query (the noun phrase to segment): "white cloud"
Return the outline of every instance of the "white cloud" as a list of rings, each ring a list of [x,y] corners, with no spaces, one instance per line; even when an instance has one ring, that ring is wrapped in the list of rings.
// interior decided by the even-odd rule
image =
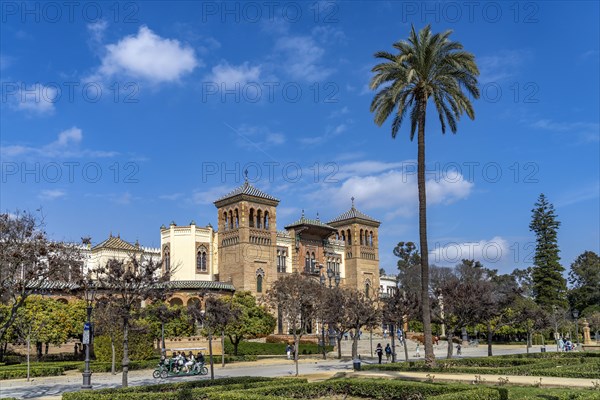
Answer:
[[[322,59],[325,52],[323,48],[318,45],[312,37],[308,36],[285,36],[276,41],[275,52],[282,54],[284,58],[281,63],[281,67],[294,79],[307,81],[311,82],[323,80],[333,73],[333,69],[325,67],[322,63]]]
[[[232,89],[238,84],[242,86],[252,82],[260,82],[261,65],[251,67],[247,61],[242,64],[237,66],[231,65],[224,61],[223,61],[212,68],[211,74],[206,77],[204,81],[215,83],[220,87],[218,88]]]
[[[14,83],[18,87],[14,93],[7,94],[6,96],[12,108],[21,111],[27,112],[31,114],[42,115],[46,115],[53,114],[55,110],[54,104],[59,94],[55,87],[47,86],[38,83],[31,85],[27,85],[23,83]]]
[[[596,122],[583,122],[579,121],[573,122],[559,122],[546,119],[539,119],[530,125],[535,128],[554,132],[578,134],[581,139],[585,142],[598,142],[600,139],[600,124]]]
[[[50,143],[38,147],[17,145],[0,146],[0,157],[12,158],[25,157],[29,156],[51,158],[82,157],[96,157],[100,158],[117,156],[119,153],[112,151],[98,151],[86,149],[82,149],[80,145],[83,139],[83,134],[81,128],[73,127],[59,133],[56,140]]]
[[[153,83],[177,81],[184,75],[193,71],[199,64],[194,51],[191,47],[183,45],[176,39],[161,38],[146,26],[142,26],[136,35],[128,35],[115,44],[110,44],[105,46],[106,53],[103,58],[98,72],[101,76],[108,77],[121,73],[135,78],[141,78]]]
[[[271,147],[280,145],[285,143],[286,139],[285,135],[280,132],[274,132],[265,126],[255,126],[243,124],[241,126],[232,129],[238,136],[236,142],[236,144],[242,147],[259,149],[263,150]]]
[[[217,199],[232,191],[233,187],[221,185],[205,189],[197,189],[193,191],[191,199],[193,204],[211,204]]]
[[[40,193],[39,198],[43,200],[53,200],[61,198],[66,196],[66,192],[62,190],[58,189],[54,189],[52,190],[44,190]]]
[[[429,262],[435,264],[442,266],[447,265],[454,265],[460,263],[462,259],[474,259],[486,264],[500,263],[508,258],[510,254],[510,250],[508,241],[501,237],[497,236],[489,240],[482,240],[474,242],[451,242],[447,241],[430,243]]]
[[[324,134],[319,136],[305,137],[298,139],[301,144],[306,145],[313,145],[320,144],[333,138],[340,135],[347,130],[348,126],[347,124],[352,122],[352,120],[348,120],[346,123],[342,123],[332,126],[328,126]]]
[[[390,211],[385,218],[391,219],[397,216],[408,216],[415,215],[418,210],[418,196],[416,178],[416,169],[402,168],[398,169],[385,170],[385,172],[369,174],[365,176],[353,176],[343,181],[342,186],[330,187],[324,187],[325,198],[335,198],[348,199],[354,196],[360,204],[368,204],[368,209],[381,209]],[[437,177],[427,180],[426,184],[428,205],[449,204],[468,197],[472,190],[474,184],[465,180],[463,176],[456,172],[451,171],[447,174],[441,174]],[[386,165],[371,161],[352,164],[348,171],[354,170],[359,171],[362,165],[365,170],[379,171],[385,169]],[[349,173],[346,171],[331,177],[331,179],[343,179]],[[345,166],[341,165],[339,171],[345,171]],[[320,192],[319,197],[324,196]]]
[[[183,195],[183,193],[174,193],[172,194],[164,195],[160,195],[159,198],[165,200],[172,200],[170,201],[176,200],[182,197]]]
[[[514,75],[520,65],[521,65],[531,57],[529,52],[521,50],[502,50],[493,55],[478,57],[476,60],[480,70],[479,82],[483,83],[496,82],[510,77]]]
[[[107,21],[103,20],[99,20],[99,21],[92,23],[88,24],[87,27],[93,41],[99,43],[103,42],[104,34],[105,32],[108,26],[108,25]]]

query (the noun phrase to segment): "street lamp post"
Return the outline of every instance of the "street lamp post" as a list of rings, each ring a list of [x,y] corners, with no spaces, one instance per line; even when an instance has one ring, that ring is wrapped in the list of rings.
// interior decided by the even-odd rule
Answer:
[[[575,309],[575,310],[572,311],[572,314],[575,319],[576,337],[576,343],[577,347],[579,347],[578,328],[578,323],[579,311]]]
[[[82,341],[86,347],[85,354],[85,366],[83,374],[82,372],[83,380],[82,389],[92,389],[91,378],[92,373],[90,369],[90,346],[92,342],[92,333],[93,333],[91,320],[92,308],[95,295],[95,289],[93,281],[89,280],[86,285],[84,291],[84,295],[87,306],[87,321],[84,326],[84,331]]]
[[[554,336],[556,344],[557,352],[560,351],[559,344],[558,322],[557,317],[557,311],[558,307],[555,305],[553,305],[553,313],[555,329]]]
[[[334,281],[337,288],[341,280],[339,272],[336,272],[329,266],[326,271],[327,277],[329,281],[329,289],[333,289],[332,282],[332,278]],[[326,359],[326,355],[325,332],[325,322],[323,318],[322,323],[322,327],[321,331],[322,337],[321,339],[323,355],[323,359]],[[326,274],[320,273],[320,283],[322,287],[325,287],[326,280],[325,275]],[[323,268],[323,264],[319,268],[321,271]]]

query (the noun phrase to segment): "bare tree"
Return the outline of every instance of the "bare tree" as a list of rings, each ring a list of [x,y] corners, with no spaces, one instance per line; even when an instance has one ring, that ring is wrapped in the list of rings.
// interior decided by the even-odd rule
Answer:
[[[401,290],[396,290],[392,295],[384,301],[382,316],[384,323],[388,323],[397,326],[401,326],[406,319],[418,316],[419,312],[420,294],[413,292]],[[405,360],[408,361],[408,350],[406,340],[402,340],[403,344],[405,356]],[[395,355],[394,333],[392,328],[391,330],[393,345],[393,357],[395,362]]]
[[[7,313],[0,315],[0,343],[2,342],[8,330],[15,320],[18,311],[23,305],[27,297],[39,290],[49,281],[60,281],[73,284],[79,283],[82,276],[82,256],[78,246],[49,240],[44,229],[43,216],[37,217],[33,213],[17,211],[13,214],[9,213],[0,213],[0,302],[8,306]],[[0,353],[0,359],[4,355]]]
[[[378,299],[366,296],[363,292],[355,289],[347,289],[347,301],[343,310],[344,317],[344,321],[343,325],[347,328],[354,330],[352,349],[352,358],[355,359],[358,357],[358,342],[362,327],[370,328],[378,326],[381,320],[381,314],[378,308]]]
[[[480,264],[471,260],[463,260],[463,262],[455,267],[451,275],[446,277],[444,281],[437,284],[437,299],[443,297],[443,312],[442,314],[439,300],[434,303],[434,316],[447,326],[447,337],[448,345],[447,358],[452,358],[453,350],[453,335],[454,331],[469,324],[484,321],[488,311],[492,306],[493,300],[491,296],[492,284],[483,277],[485,273]]]
[[[344,313],[339,312],[348,306],[348,292],[346,288],[334,287],[330,289],[321,290],[322,296],[319,306],[319,313],[323,321],[327,323],[330,331],[335,331],[338,351],[338,358],[341,359],[341,342],[344,336],[351,328],[345,324]]]
[[[158,263],[151,259],[143,261],[132,255],[128,260],[111,259],[106,264],[92,272],[99,284],[99,287],[105,290],[108,298],[113,304],[122,323],[123,335],[122,386],[128,387],[128,373],[129,361],[128,337],[134,312],[138,310],[144,300],[161,300],[165,298],[168,292],[168,286],[164,284],[169,280],[171,272],[167,271],[161,274],[162,263]]]
[[[96,302],[96,303],[93,315],[94,321],[94,335],[105,335],[109,337],[111,344],[111,372],[114,376],[116,373],[116,353],[115,344],[122,332],[121,331],[122,323],[119,319],[114,317],[119,315],[119,308],[105,298],[103,298]]]
[[[294,358],[296,370],[296,375],[298,375],[298,358],[300,338],[306,333],[312,321],[316,316],[320,286],[315,280],[299,274],[295,273],[280,277],[267,292],[266,300],[275,310],[278,307],[284,318],[287,322],[294,338]]]

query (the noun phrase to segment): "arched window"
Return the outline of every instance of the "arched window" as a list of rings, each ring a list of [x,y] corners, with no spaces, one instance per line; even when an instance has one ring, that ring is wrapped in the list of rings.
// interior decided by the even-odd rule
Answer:
[[[260,210],[257,211],[256,228],[260,229],[262,225],[261,221],[262,219],[262,211]]]
[[[234,225],[233,217],[233,213],[230,209],[229,214],[229,225],[230,223],[229,228],[232,229],[233,229]]]
[[[307,250],[305,260],[305,270],[306,272],[310,271],[310,254]]]
[[[237,207],[235,210],[235,227],[236,229],[239,228],[239,215]]]
[[[224,212],[223,216],[224,224],[224,230],[227,230],[228,228],[228,224],[229,224],[228,220],[228,216],[227,212]]]
[[[256,292],[258,293],[262,293],[263,289],[263,285],[264,271],[262,268],[259,268],[256,272]]]
[[[312,252],[311,257],[311,265],[310,272],[315,272],[316,266],[316,261],[315,254],[316,253]]]
[[[352,245],[351,234],[351,232],[349,228],[347,231],[347,236],[348,244],[351,245]]]
[[[363,242],[363,231],[361,228],[360,233],[360,245],[361,245],[365,244]]]
[[[264,220],[264,229],[269,229],[269,215],[268,211],[265,211]]]
[[[205,247],[201,245],[198,249],[197,254],[197,271],[200,272],[207,272],[207,252]]]
[[[369,237],[369,244],[372,248],[374,245],[374,238],[373,231],[371,231]]]
[[[254,222],[255,212],[253,208],[250,208],[249,217],[249,225],[250,227],[254,227],[255,221]]]
[[[368,299],[370,296],[370,292],[371,284],[369,279],[368,278],[365,282],[365,295]]]
[[[166,273],[168,273],[170,270],[170,250],[168,246],[165,246],[163,249],[163,254],[164,268]]]
[[[346,237],[344,231],[342,231],[341,235],[341,239],[345,244],[346,240]]]

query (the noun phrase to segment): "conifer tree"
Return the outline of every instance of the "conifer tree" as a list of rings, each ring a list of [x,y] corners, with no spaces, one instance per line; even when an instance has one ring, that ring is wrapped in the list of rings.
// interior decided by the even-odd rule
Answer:
[[[535,302],[544,308],[549,309],[555,305],[562,308],[567,308],[567,302],[566,295],[567,291],[566,284],[566,280],[563,276],[564,268],[560,263],[559,250],[557,239],[557,233],[560,223],[557,219],[553,205],[549,203],[544,194],[540,194],[538,199],[532,212],[532,220],[530,224],[530,230],[534,232],[536,236],[536,244],[534,260],[534,264],[532,271],[533,291]]]

